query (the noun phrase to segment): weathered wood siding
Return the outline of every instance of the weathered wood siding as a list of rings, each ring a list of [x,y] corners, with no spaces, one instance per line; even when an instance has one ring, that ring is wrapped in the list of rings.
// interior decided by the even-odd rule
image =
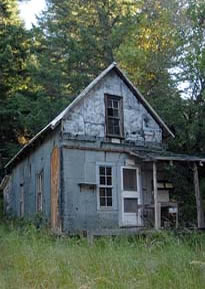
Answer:
[[[123,97],[124,119],[124,132],[126,140],[135,141],[144,141],[156,143],[161,143],[162,139],[162,131],[157,123],[144,107],[136,98],[130,90],[117,74],[112,70],[108,75],[103,78],[87,95],[83,100],[74,107],[65,120],[64,121],[63,130],[73,136],[80,135],[100,137],[105,137],[105,113],[104,94],[109,94]]]
[[[64,197],[63,208],[64,214],[63,230],[66,232],[75,233],[85,231],[97,232],[99,233],[104,231],[102,230],[119,230],[122,225],[122,181],[121,177],[122,167],[125,166],[128,160],[135,162],[136,159],[123,152],[111,152],[93,150],[85,149],[85,147],[93,146],[88,142],[81,143],[82,149],[69,148],[69,145],[73,145],[73,142],[67,141],[63,149],[63,154],[62,158],[63,162],[63,179],[64,181],[62,193]],[[113,207],[105,209],[100,209],[97,202],[98,196],[98,189],[99,185],[98,178],[98,169],[99,165],[105,166],[110,164],[112,167],[112,181],[113,187],[112,191]],[[83,183],[86,183],[96,185],[96,187],[82,186]],[[140,179],[140,195],[141,193],[141,176]],[[136,166],[140,167],[141,163],[136,163]],[[143,196],[141,194],[141,199],[143,200]],[[78,146],[79,142],[75,145]]]
[[[35,216],[36,212],[36,175],[43,171],[43,210],[42,212],[44,216],[50,220],[50,195],[51,185],[50,170],[51,154],[53,147],[58,146],[59,144],[59,129],[53,133],[53,134],[49,136],[37,147],[33,149],[31,153],[20,162],[17,166],[13,168],[11,175],[11,183],[9,189],[9,213],[15,216],[20,216],[20,198],[21,186],[25,187],[24,188],[24,213],[25,217],[30,217]]]

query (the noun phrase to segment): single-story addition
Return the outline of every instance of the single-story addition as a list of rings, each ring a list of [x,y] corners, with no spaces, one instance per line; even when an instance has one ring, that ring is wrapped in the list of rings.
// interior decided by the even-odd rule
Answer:
[[[201,202],[197,165],[205,160],[192,156],[177,155],[165,151],[162,140],[168,136],[174,137],[172,132],[156,112],[115,63],[113,63],[85,88],[71,104],[35,136],[8,162],[6,166],[8,177],[3,187],[6,200],[6,210],[8,214],[28,218],[40,213],[46,217],[53,230],[73,234],[84,232],[96,234],[117,234],[122,232],[135,231],[152,225],[157,229],[165,225],[173,217],[178,224],[178,205],[171,197],[171,192],[174,184],[164,178],[164,167],[172,162],[187,161],[193,163],[195,191],[198,213],[198,227],[204,227],[204,217]]]

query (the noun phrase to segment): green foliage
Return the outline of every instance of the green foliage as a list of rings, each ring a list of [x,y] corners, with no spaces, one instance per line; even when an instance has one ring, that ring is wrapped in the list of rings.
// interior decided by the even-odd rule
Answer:
[[[7,162],[10,157],[36,133],[44,126],[48,123],[48,121],[55,117],[58,112],[64,108],[65,104],[65,99],[59,99],[53,98],[52,94],[46,94],[44,88],[34,82],[33,77],[37,71],[33,69],[35,63],[37,62],[32,48],[33,44],[32,36],[31,32],[25,30],[18,14],[17,1],[9,0],[3,0],[0,5],[0,65],[1,69],[0,76],[0,120],[1,124],[0,129],[0,150],[3,162],[1,166]],[[67,100],[66,104],[70,103]]]
[[[48,7],[46,11],[39,20],[40,26],[34,30],[36,45],[35,53],[39,62],[39,66],[37,78],[46,90],[49,95],[52,92],[54,96],[73,96],[88,84],[102,69],[110,64],[114,59],[114,50],[118,48],[120,44],[123,40],[129,28],[132,18],[128,16],[131,14],[129,1],[112,0],[96,1],[84,1],[80,0],[74,1],[69,1],[65,0],[61,1],[49,0],[47,3]]]
[[[179,148],[182,142],[183,144],[182,149],[188,153],[204,152],[205,146],[204,132],[205,100],[205,41],[204,43],[205,27],[203,16],[205,12],[205,8],[204,1],[197,1],[187,0],[182,8],[183,14],[183,19],[179,26],[182,40],[180,44],[180,48],[177,55],[178,67],[180,70],[177,76],[181,82],[185,82],[187,88],[183,90],[187,97],[184,101],[184,112],[182,115],[184,119],[184,126],[178,129],[179,135],[181,135],[181,141],[179,144]]]

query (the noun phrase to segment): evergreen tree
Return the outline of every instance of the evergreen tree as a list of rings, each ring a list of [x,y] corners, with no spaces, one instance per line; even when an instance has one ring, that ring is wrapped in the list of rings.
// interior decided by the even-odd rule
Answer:
[[[122,42],[127,33],[130,23],[132,20],[131,15],[132,1],[112,0],[90,0],[86,1],[80,0],[61,0],[63,1],[47,0],[47,10],[39,20],[40,27],[35,29],[35,37],[38,41],[36,48],[36,52],[40,67],[37,82],[40,82],[46,90],[48,95],[52,95],[58,97],[69,96],[73,96],[83,88],[107,66],[115,59],[115,51]]]
[[[29,43],[28,38],[18,14],[18,9],[17,2],[12,0],[2,0],[0,4],[0,120],[1,124],[0,129],[0,150],[4,158],[7,158],[12,152],[14,147],[16,147],[18,137],[21,133],[23,129],[19,122],[20,114],[17,103],[17,93],[21,93],[25,89],[28,84],[28,78],[25,66],[25,62],[29,51]]]

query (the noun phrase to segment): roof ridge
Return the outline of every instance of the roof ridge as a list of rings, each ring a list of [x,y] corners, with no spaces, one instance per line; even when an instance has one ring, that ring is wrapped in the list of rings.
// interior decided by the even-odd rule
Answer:
[[[172,136],[174,137],[174,135],[165,123],[160,117],[157,113],[134,85],[127,77],[122,70],[118,67],[117,62],[113,61],[110,65],[101,72],[95,79],[91,81],[89,85],[82,90],[74,100],[51,121],[41,130],[24,146],[20,149],[17,153],[5,166],[6,169],[9,166],[21,155],[24,150],[28,148],[31,144],[37,140],[39,136],[43,134],[50,129],[55,129],[61,121],[67,114],[86,94],[103,78],[113,69],[115,69],[115,70],[118,75],[125,83],[128,87],[140,100],[153,117],[159,124],[162,127]]]

